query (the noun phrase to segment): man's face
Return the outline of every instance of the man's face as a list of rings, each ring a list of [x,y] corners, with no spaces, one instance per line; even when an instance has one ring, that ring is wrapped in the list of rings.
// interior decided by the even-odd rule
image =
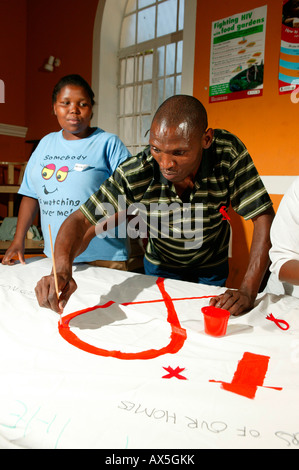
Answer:
[[[154,122],[151,127],[149,141],[151,154],[158,164],[161,172],[164,177],[171,182],[176,183],[182,182],[188,177],[194,178],[201,162],[203,149],[209,147],[212,141],[213,133],[212,128],[200,136],[198,132],[191,131],[187,123],[182,121],[177,127],[169,127],[163,122]]]

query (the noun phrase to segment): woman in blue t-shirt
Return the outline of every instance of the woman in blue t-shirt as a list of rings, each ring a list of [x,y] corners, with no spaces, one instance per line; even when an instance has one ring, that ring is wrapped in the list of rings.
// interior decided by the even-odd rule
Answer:
[[[24,254],[24,246],[26,234],[39,210],[44,241],[44,252],[46,256],[51,257],[51,249],[49,235],[49,224],[54,244],[59,229],[64,220],[93,194],[100,186],[114,171],[120,163],[130,157],[130,153],[118,137],[99,128],[90,126],[94,102],[94,94],[88,83],[79,75],[68,75],[60,80],[54,88],[52,96],[53,109],[61,128],[60,132],[54,132],[47,135],[41,140],[29,159],[19,193],[23,196],[20,206],[15,236],[10,246],[7,250],[2,260],[3,264],[11,265],[15,263],[14,258],[18,258],[21,263],[25,263]],[[84,252],[76,258],[74,262],[91,262],[100,266],[126,269],[128,254],[126,235],[125,229],[118,232],[111,230],[109,237],[102,238],[96,237],[92,240]]]

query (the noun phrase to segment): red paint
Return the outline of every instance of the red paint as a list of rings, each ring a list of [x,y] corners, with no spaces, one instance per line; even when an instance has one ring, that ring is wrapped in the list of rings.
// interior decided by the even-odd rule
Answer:
[[[226,211],[226,207],[224,206],[222,206],[219,211],[223,216],[223,219],[221,220],[230,220],[230,218],[227,213]]]
[[[152,349],[136,353],[129,353],[118,351],[110,351],[93,346],[81,340],[69,329],[69,321],[79,315],[101,308],[107,308],[115,303],[114,301],[110,301],[100,307],[99,305],[70,314],[62,318],[62,325],[58,324],[59,332],[62,337],[71,344],[84,351],[97,355],[108,357],[114,357],[120,359],[130,360],[135,359],[151,359],[168,353],[173,354],[179,351],[182,347],[187,337],[186,330],[181,327],[173,303],[173,301],[165,289],[163,278],[158,278],[156,282],[159,289],[162,295],[162,301],[164,301],[168,314],[167,321],[171,326],[171,339],[168,345],[158,350]],[[145,302],[128,302],[121,305],[127,305],[141,303],[147,303]]]
[[[238,366],[231,383],[213,380],[209,380],[210,382],[221,383],[222,388],[245,397],[253,399],[259,386],[262,387],[266,376],[270,357],[261,355],[254,354],[249,352],[245,352],[241,361],[239,361]],[[282,387],[265,387],[277,390],[282,390]]]
[[[272,313],[266,317],[266,319],[274,322],[280,329],[284,330],[288,330],[290,326],[285,320],[277,319],[274,317]],[[285,326],[284,327],[282,326],[281,325],[281,324]]]
[[[171,368],[173,367],[168,366],[170,367],[162,367],[169,373],[161,378],[163,378],[168,379],[174,377],[175,377],[181,380],[187,380],[187,378],[179,374],[186,368],[175,367],[177,368],[173,369]]]
[[[231,313],[227,310],[223,309],[212,306],[206,306],[201,309],[204,316],[204,325],[205,333],[214,336],[220,337],[226,334],[228,320]]]

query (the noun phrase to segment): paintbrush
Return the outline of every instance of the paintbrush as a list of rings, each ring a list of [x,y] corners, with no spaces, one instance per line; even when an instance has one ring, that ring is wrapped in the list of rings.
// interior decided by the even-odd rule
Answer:
[[[54,278],[56,294],[59,302],[59,294],[57,276],[55,262],[53,244],[51,232],[51,227],[49,223],[49,232],[51,248],[52,261]],[[60,318],[59,322],[61,326],[62,325],[62,321],[61,314],[60,312]]]

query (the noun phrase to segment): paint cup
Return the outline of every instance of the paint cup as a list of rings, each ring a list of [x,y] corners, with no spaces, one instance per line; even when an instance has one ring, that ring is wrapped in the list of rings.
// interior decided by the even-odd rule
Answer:
[[[213,307],[215,306],[206,306],[201,309],[204,316],[204,327],[205,333],[209,335],[218,337],[225,336],[227,328],[227,325],[230,314],[230,312],[224,309]]]

